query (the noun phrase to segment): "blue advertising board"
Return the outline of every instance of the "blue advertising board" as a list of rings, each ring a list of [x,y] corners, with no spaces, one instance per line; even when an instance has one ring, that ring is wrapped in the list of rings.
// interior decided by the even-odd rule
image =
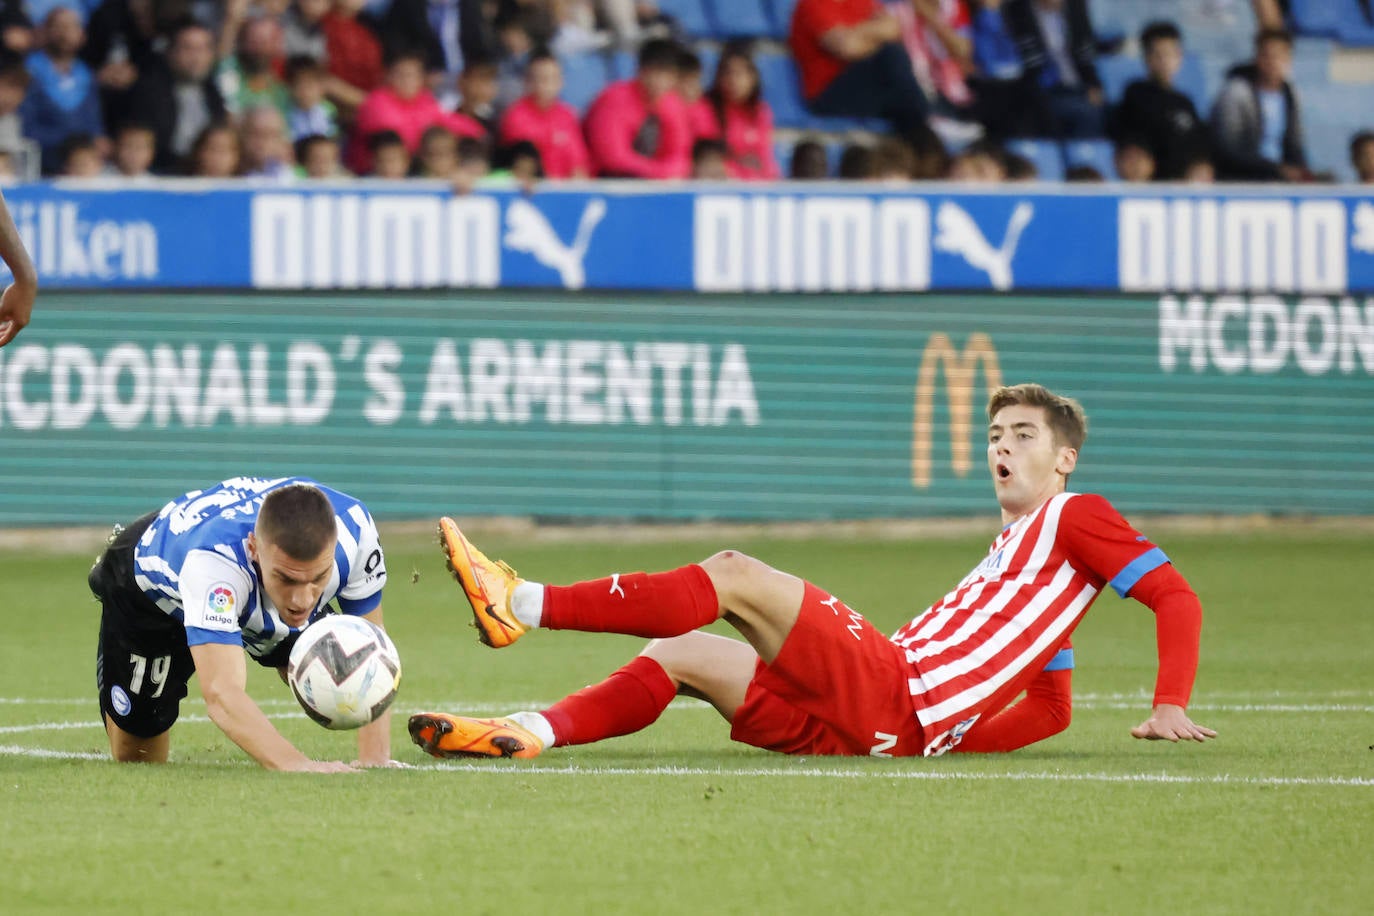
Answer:
[[[454,288],[634,289],[715,292],[836,292],[948,290],[1331,294],[1374,292],[1374,197],[1339,187],[1298,192],[1289,188],[1080,190],[1039,185],[1007,185],[988,191],[935,183],[908,190],[862,184],[701,186],[607,183],[541,188],[531,194],[500,188],[458,197],[439,184],[358,182],[342,185],[263,185],[170,182],[135,190],[98,185],[42,184],[8,188],[6,196],[47,288],[383,289]]]

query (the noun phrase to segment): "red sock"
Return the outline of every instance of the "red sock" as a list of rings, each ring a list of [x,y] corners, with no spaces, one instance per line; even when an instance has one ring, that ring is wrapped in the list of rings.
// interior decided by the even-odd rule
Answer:
[[[652,638],[677,636],[705,626],[719,618],[719,604],[713,584],[702,567],[694,564],[667,572],[649,574],[638,572],[564,586],[546,586],[541,626],[546,628],[598,632],[608,632]]]
[[[601,682],[570,695],[542,713],[553,728],[556,746],[585,744],[638,731],[654,723],[676,694],[676,685],[657,661],[645,656],[639,656]]]

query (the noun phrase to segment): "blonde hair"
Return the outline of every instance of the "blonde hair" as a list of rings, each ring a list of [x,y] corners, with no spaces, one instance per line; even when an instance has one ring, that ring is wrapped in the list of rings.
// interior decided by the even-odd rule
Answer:
[[[1073,398],[1057,394],[1041,385],[1032,383],[1024,383],[1016,385],[999,387],[990,396],[987,408],[989,422],[1003,409],[1010,406],[1024,406],[1040,408],[1044,411],[1048,425],[1058,445],[1080,450],[1087,436],[1088,422],[1086,414],[1080,403]]]

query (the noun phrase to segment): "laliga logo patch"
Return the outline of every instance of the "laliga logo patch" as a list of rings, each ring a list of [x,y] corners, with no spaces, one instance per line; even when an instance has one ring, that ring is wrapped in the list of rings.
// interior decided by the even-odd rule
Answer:
[[[206,607],[207,615],[215,617],[232,618],[236,604],[235,593],[227,583],[216,583],[208,593]]]
[[[116,685],[111,688],[111,703],[116,713],[122,716],[126,716],[131,712],[132,706],[131,701],[128,695],[121,686]]]

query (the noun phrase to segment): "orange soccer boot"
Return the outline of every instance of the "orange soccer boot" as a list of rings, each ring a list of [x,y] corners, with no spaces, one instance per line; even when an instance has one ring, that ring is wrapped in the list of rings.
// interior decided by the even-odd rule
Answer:
[[[467,757],[512,757],[526,759],[537,757],[544,748],[543,742],[535,735],[509,718],[480,719],[439,713],[419,713],[410,717],[408,726],[413,742],[431,756],[442,758]]]
[[[506,563],[490,560],[465,537],[452,518],[442,517],[439,524],[440,541],[450,572],[463,589],[471,606],[481,642],[493,648],[506,647],[530,629],[514,617],[511,606],[513,591],[523,581]]]

